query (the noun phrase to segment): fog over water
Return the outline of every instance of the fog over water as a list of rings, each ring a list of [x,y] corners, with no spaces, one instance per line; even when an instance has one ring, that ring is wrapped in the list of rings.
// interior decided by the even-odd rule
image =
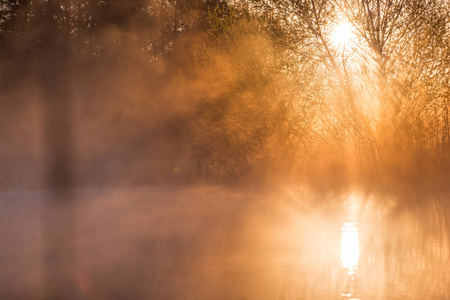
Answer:
[[[2,249],[0,258],[2,262],[0,296],[5,299],[42,299],[52,296],[45,276],[63,273],[67,278],[57,281],[66,284],[63,298],[90,299],[289,299],[445,299],[449,298],[450,262],[450,245],[448,226],[448,207],[434,201],[419,209],[403,209],[396,212],[386,205],[377,204],[374,196],[356,198],[357,206],[348,206],[349,194],[333,196],[333,205],[325,209],[304,206],[305,200],[285,194],[261,195],[216,187],[178,188],[162,188],[79,190],[71,196],[78,201],[70,209],[73,228],[49,228],[44,225],[58,220],[48,220],[47,192],[26,192],[2,193],[0,198]],[[58,232],[71,235],[65,238],[65,245],[71,244],[70,255],[56,258],[59,263],[48,262],[46,256],[52,235],[58,236]],[[61,215],[67,208],[61,206],[51,208]],[[350,201],[356,201],[353,193]]]
[[[204,0],[79,0],[45,1],[0,1],[0,299],[205,299],[314,299],[450,299],[450,115],[450,6],[439,0],[342,1],[242,0],[236,1]]]

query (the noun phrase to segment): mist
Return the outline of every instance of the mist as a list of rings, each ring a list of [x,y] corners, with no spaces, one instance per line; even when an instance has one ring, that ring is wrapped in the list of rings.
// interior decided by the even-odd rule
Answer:
[[[27,1],[1,1],[0,7],[0,217],[2,244],[0,248],[0,299],[431,299],[448,299],[450,292],[448,196],[450,129],[448,114],[450,92],[450,12],[447,1],[345,1],[173,1],[169,0]]]

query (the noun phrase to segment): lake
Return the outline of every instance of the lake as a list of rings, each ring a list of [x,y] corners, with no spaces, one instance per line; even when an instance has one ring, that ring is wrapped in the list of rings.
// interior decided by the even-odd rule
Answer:
[[[449,208],[445,199],[426,199],[419,205],[397,205],[394,199],[350,192],[332,196],[313,196],[290,191],[265,193],[244,192],[217,187],[162,187],[152,188],[80,190],[57,196],[46,191],[0,192],[0,299],[172,299],[435,299],[450,299],[450,271]],[[68,197],[68,201],[58,202],[57,197]]]

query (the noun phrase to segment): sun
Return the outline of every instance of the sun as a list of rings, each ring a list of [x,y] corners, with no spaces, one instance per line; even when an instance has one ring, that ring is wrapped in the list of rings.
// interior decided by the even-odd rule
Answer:
[[[331,39],[333,43],[337,46],[339,46],[344,45],[350,42],[354,37],[353,31],[351,25],[347,23],[339,23],[333,30],[331,34]]]

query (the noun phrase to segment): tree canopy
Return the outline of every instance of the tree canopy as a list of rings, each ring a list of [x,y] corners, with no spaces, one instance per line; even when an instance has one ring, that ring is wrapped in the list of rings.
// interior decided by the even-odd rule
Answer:
[[[188,1],[157,0],[35,1],[3,0],[1,4],[0,27],[2,92],[9,98],[27,99],[15,89],[20,82],[26,82],[48,91],[52,90],[52,78],[60,78],[59,85],[73,91],[74,101],[84,107],[86,123],[100,128],[117,126],[117,137],[106,140],[104,145],[121,144],[117,140],[126,141],[114,155],[120,161],[133,149],[141,162],[149,151],[166,153],[188,162],[183,169],[190,176],[217,178],[234,178],[254,176],[312,181],[328,178],[334,183],[356,180],[386,184],[396,177],[406,181],[428,174],[432,180],[447,169],[450,138],[448,111],[450,92],[450,9],[447,0],[350,0],[294,0]],[[349,29],[348,37],[336,39],[336,30],[341,25]],[[44,52],[49,63],[60,62],[52,67],[37,68]],[[50,74],[48,86],[33,80],[45,73]],[[5,101],[2,105],[14,106],[21,101]],[[55,98],[54,94],[44,92],[44,98]],[[91,118],[89,114],[102,114],[101,119]],[[52,75],[47,71],[54,71],[63,64],[63,68]]]

